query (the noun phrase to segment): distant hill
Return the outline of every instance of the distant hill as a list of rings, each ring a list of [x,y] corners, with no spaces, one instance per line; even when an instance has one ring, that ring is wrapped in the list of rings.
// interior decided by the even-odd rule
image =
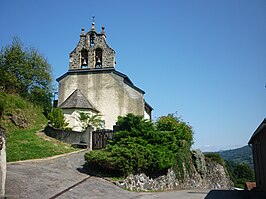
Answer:
[[[251,168],[254,168],[253,163],[252,149],[247,145],[245,146],[240,148],[229,150],[214,152],[220,154],[222,158],[228,161],[232,161],[236,163],[245,163],[251,166]]]

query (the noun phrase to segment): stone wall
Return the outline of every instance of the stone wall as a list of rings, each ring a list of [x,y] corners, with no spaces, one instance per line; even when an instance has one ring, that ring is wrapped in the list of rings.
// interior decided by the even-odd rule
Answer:
[[[77,143],[83,143],[88,145],[88,148],[92,149],[92,130],[93,129],[89,128],[84,132],[70,131],[63,131],[65,130],[55,128],[48,124],[45,128],[44,130],[45,134],[49,136],[59,140],[70,144]]]
[[[203,162],[203,167],[205,163],[205,168],[200,167],[200,172],[196,169],[195,164],[191,164],[191,175],[185,170],[185,175],[183,180],[177,179],[175,172],[171,169],[169,169],[167,174],[154,179],[147,176],[145,174],[133,175],[128,176],[126,179],[114,183],[120,187],[134,191],[165,191],[170,190],[193,189],[230,189],[233,187],[233,183],[231,182],[227,173],[224,167],[218,163],[207,160]]]
[[[95,45],[91,46],[90,45],[90,32],[89,32],[85,35],[81,35],[80,38],[79,42],[75,49],[70,53],[70,57],[69,68],[70,70],[75,69],[81,69],[81,53],[82,49],[87,51],[88,61],[88,68],[92,68],[91,69],[95,68],[96,62],[97,60],[95,59],[96,53],[96,49],[101,49],[102,51],[102,67],[104,68],[115,67],[115,51],[111,48],[110,48],[106,42],[106,36],[103,34],[97,34],[95,31],[95,39],[94,41]]]
[[[6,173],[6,138],[5,129],[4,129],[0,127],[0,197],[4,196],[5,194],[5,189]]]

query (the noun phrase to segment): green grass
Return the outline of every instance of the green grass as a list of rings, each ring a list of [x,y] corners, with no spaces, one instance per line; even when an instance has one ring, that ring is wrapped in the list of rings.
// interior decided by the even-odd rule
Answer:
[[[47,124],[47,120],[43,114],[41,108],[23,99],[17,95],[12,95],[0,92],[0,108],[2,112],[0,119],[0,126],[6,129],[6,134],[7,144],[6,148],[7,154],[7,162],[15,161],[33,159],[39,158],[43,158],[75,151],[78,150],[73,148],[68,144],[51,139],[46,140],[41,136],[37,135],[36,132],[41,129]],[[12,123],[10,119],[13,114],[22,119],[27,122],[27,127],[23,129],[19,128]]]
[[[15,161],[32,159],[43,158],[75,151],[78,150],[71,147],[70,144],[66,144],[61,142],[54,142],[45,140],[34,133],[39,129],[32,129],[30,130],[18,130],[11,132],[10,131],[7,135],[7,161],[10,162]]]

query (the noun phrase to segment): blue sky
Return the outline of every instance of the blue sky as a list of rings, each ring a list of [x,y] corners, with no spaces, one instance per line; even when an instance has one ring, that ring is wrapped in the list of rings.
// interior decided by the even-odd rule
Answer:
[[[97,31],[101,31],[101,25],[105,26],[108,44],[116,51],[117,70],[128,75],[135,85],[146,91],[145,98],[155,109],[153,115],[155,119],[162,115],[177,112],[183,119],[192,125],[195,133],[195,143],[193,147],[205,150],[227,149],[245,145],[266,114],[266,1],[262,0],[166,0],[162,1],[150,0],[143,1],[139,0],[130,1],[116,0],[110,1],[106,0],[96,1],[76,0],[78,1],[56,0],[37,1],[33,0],[1,0],[0,5],[0,47],[10,44],[14,35],[19,36],[26,46],[34,46],[46,57],[53,68],[54,80],[68,70],[69,53],[77,46],[82,27],[87,33],[91,26],[91,17],[95,16],[96,27]]]

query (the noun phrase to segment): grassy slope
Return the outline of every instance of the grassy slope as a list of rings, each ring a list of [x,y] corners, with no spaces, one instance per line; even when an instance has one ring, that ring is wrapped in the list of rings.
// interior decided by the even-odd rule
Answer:
[[[7,161],[27,160],[28,159],[42,158],[60,154],[75,151],[70,145],[61,142],[49,141],[45,140],[36,134],[37,131],[41,129],[47,124],[47,120],[42,113],[42,111],[39,107],[32,104],[22,99],[18,96],[14,95],[8,95],[0,92],[0,106],[4,107],[4,112],[2,117],[0,120],[0,125],[6,129],[7,139]],[[15,115],[25,121],[27,127],[23,129],[19,128],[12,123],[10,119],[11,115]]]

